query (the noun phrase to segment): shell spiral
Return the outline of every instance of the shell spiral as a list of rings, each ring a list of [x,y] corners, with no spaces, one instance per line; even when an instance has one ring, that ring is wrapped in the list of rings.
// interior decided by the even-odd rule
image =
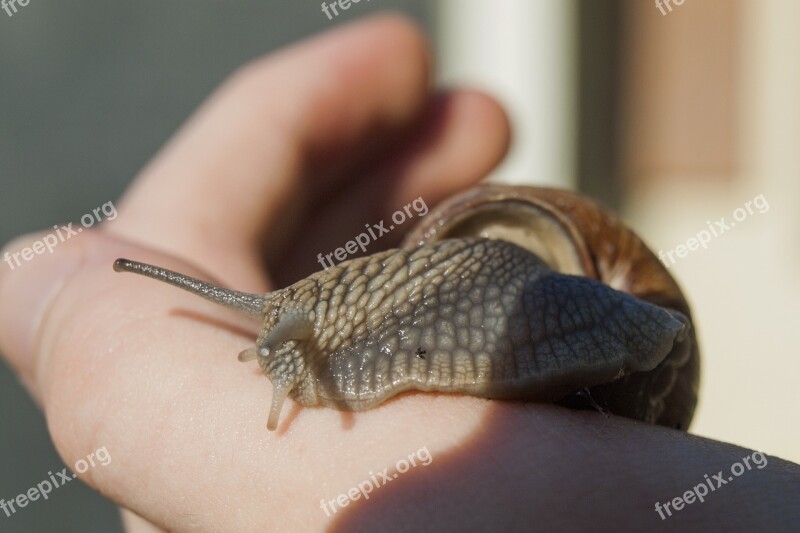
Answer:
[[[691,321],[690,308],[678,284],[655,255],[636,234],[602,206],[578,194],[561,190],[521,186],[480,185],[437,205],[406,237],[403,246],[408,248],[447,239],[473,236],[504,239],[536,253],[556,271],[588,277],[647,302],[682,313]],[[653,370],[631,373],[611,383],[595,386],[590,389],[591,396],[612,413],[673,428],[686,429],[690,424],[697,401],[700,366],[700,359],[695,330],[693,326],[688,333]]]

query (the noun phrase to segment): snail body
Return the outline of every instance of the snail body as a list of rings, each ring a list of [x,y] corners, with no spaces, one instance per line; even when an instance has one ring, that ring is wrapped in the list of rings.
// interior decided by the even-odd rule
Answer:
[[[354,259],[312,275],[284,289],[257,295],[228,290],[164,269],[119,258],[114,270],[135,272],[173,284],[218,303],[261,318],[263,322],[255,345],[239,354],[240,361],[256,360],[274,387],[267,428],[276,429],[284,399],[289,396],[302,405],[322,405],[345,410],[366,410],[400,393],[411,390],[459,393],[491,398],[555,402],[586,388],[625,415],[671,426],[673,417],[688,426],[684,407],[671,415],[664,402],[679,381],[673,367],[683,368],[696,350],[688,310],[643,299],[624,287],[615,287],[585,267],[580,246],[569,245],[573,238],[564,221],[516,197],[513,205],[499,205],[508,200],[494,198],[490,204],[463,203],[466,197],[483,199],[515,190],[534,195],[550,190],[483,186],[451,200],[430,214],[409,236],[404,247]],[[633,381],[618,391],[602,389],[644,375],[664,374],[666,368],[673,383],[647,389],[647,382]],[[526,227],[520,233],[504,220],[495,236],[489,229],[494,207]],[[643,414],[640,406],[616,408],[615,397],[636,404],[635,394],[648,395]],[[694,399],[678,398],[693,409]],[[569,202],[589,202],[572,194]]]

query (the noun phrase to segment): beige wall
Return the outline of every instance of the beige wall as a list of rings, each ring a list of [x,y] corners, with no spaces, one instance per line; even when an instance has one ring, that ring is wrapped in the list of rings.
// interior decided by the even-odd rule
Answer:
[[[678,260],[672,270],[692,300],[704,359],[700,403],[692,432],[756,449],[800,463],[800,415],[798,411],[800,368],[800,121],[800,34],[795,26],[800,18],[800,4],[790,0],[688,1],[664,17],[647,1],[638,10],[644,26],[632,34],[645,41],[649,35],[659,43],[631,42],[629,46],[641,47],[633,56],[634,70],[628,73],[629,91],[639,96],[629,103],[629,124],[634,124],[626,139],[626,163],[633,196],[627,218],[657,251],[673,249],[724,215],[730,223],[735,210],[761,194],[768,201],[769,211],[750,214],[708,245]]]

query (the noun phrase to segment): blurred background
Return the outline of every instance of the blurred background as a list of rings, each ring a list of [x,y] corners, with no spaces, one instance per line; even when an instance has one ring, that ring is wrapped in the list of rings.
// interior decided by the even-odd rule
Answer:
[[[0,13],[0,244],[19,234],[70,221],[119,196],[129,181],[213,88],[240,64],[290,42],[379,11],[399,10],[414,18],[429,32],[438,56],[437,76],[443,84],[471,84],[492,93],[506,105],[515,129],[515,144],[506,162],[490,177],[495,181],[554,185],[581,190],[619,211],[656,251],[672,252],[722,217],[736,225],[701,248],[676,258],[669,266],[687,293],[696,316],[703,357],[700,403],[691,432],[800,462],[800,425],[795,411],[800,363],[800,66],[799,3],[788,0],[684,0],[682,4],[636,0],[377,0],[357,3],[330,20],[321,9],[320,1],[270,0],[223,3],[210,0],[139,1],[135,3],[35,0],[12,15]],[[8,369],[0,362],[0,498],[10,499],[64,467],[50,444],[45,421]],[[0,513],[0,531],[122,531],[116,508],[76,480],[8,518]],[[759,208],[740,216],[748,201]]]

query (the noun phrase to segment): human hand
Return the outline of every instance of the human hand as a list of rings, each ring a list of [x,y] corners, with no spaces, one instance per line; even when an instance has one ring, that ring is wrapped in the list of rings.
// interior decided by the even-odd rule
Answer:
[[[265,430],[271,387],[255,366],[237,364],[236,353],[252,344],[258,324],[192,296],[145,280],[114,274],[110,266],[118,256],[142,260],[251,292],[263,292],[318,269],[317,258],[419,196],[430,205],[482,178],[503,156],[509,140],[508,124],[502,110],[486,96],[464,90],[435,94],[429,85],[429,51],[419,32],[400,18],[382,17],[346,27],[246,66],[221,87],[135,181],[119,205],[119,216],[98,231],[87,231],[15,271],[0,270],[0,349],[44,410],[55,445],[68,465],[104,446],[114,460],[106,467],[87,470],[82,479],[122,506],[169,530],[239,531],[349,529],[414,530],[521,530],[589,527],[603,520],[621,529],[706,525],[778,524],[799,516],[788,495],[798,494],[798,467],[771,457],[767,468],[748,472],[722,490],[662,521],[652,506],[684,493],[702,478],[743,458],[744,450],[644,424],[549,406],[488,401],[469,397],[426,394],[404,395],[367,412],[350,414],[323,408],[299,408],[288,400],[277,433]],[[424,447],[432,458],[353,502],[326,504]],[[39,236],[26,236],[8,246],[16,250]],[[392,233],[378,244],[384,249],[400,236]]]

